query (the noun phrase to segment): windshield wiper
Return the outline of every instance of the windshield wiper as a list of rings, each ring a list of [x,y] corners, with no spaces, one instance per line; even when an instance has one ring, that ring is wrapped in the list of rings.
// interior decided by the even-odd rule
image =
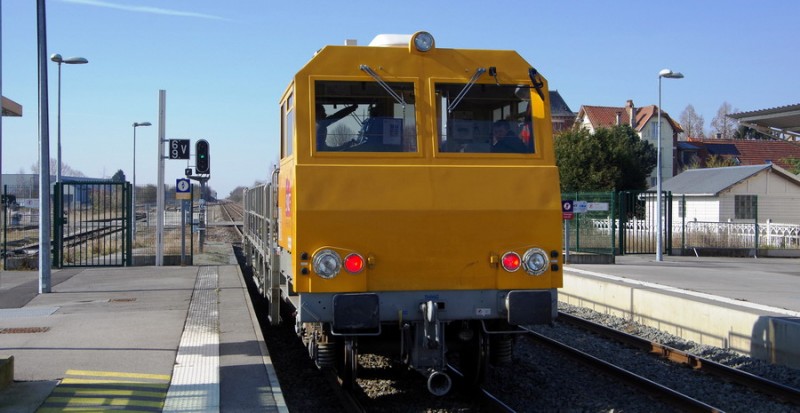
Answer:
[[[536,90],[541,99],[544,101],[544,96],[542,91],[543,83],[540,76],[535,68],[529,67],[529,77],[531,80],[533,86]]]
[[[377,73],[372,70],[369,66],[362,64],[360,66],[360,70],[364,71],[376,80],[376,81],[390,96],[394,98],[396,102],[405,108],[406,104],[402,96],[396,93]]]
[[[459,93],[453,100],[450,104],[447,109],[448,113],[451,113],[469,91],[476,82],[481,75],[486,72],[486,68],[478,68],[471,78],[464,87]]]

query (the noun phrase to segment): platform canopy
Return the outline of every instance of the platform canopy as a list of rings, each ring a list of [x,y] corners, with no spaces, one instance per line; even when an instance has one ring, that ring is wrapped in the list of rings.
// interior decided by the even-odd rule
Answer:
[[[780,107],[732,114],[727,116],[738,120],[740,124],[746,126],[773,137],[777,135],[785,140],[796,141],[800,141],[800,104],[794,104]]]
[[[7,116],[22,117],[22,106],[14,101],[3,96],[2,99],[2,116]]]

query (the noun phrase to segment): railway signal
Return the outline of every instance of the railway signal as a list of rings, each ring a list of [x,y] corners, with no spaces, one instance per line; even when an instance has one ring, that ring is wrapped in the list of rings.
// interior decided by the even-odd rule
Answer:
[[[196,142],[195,154],[196,152],[196,174],[210,174],[209,144],[205,139],[201,139]]]

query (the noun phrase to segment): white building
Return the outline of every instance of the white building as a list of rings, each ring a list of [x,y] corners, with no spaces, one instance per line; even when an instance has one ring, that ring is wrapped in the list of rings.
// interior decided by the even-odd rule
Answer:
[[[774,164],[697,169],[688,170],[664,182],[662,186],[664,191],[671,191],[673,195],[673,222],[681,220],[707,222],[765,222],[769,219],[773,222],[800,225],[800,177]],[[686,200],[685,211],[681,201],[684,194]]]

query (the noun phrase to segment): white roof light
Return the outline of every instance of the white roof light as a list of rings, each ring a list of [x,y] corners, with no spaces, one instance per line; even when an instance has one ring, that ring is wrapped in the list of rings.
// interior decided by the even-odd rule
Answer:
[[[390,47],[407,47],[411,39],[412,35],[406,34],[380,34],[375,37],[369,44],[369,46]]]

